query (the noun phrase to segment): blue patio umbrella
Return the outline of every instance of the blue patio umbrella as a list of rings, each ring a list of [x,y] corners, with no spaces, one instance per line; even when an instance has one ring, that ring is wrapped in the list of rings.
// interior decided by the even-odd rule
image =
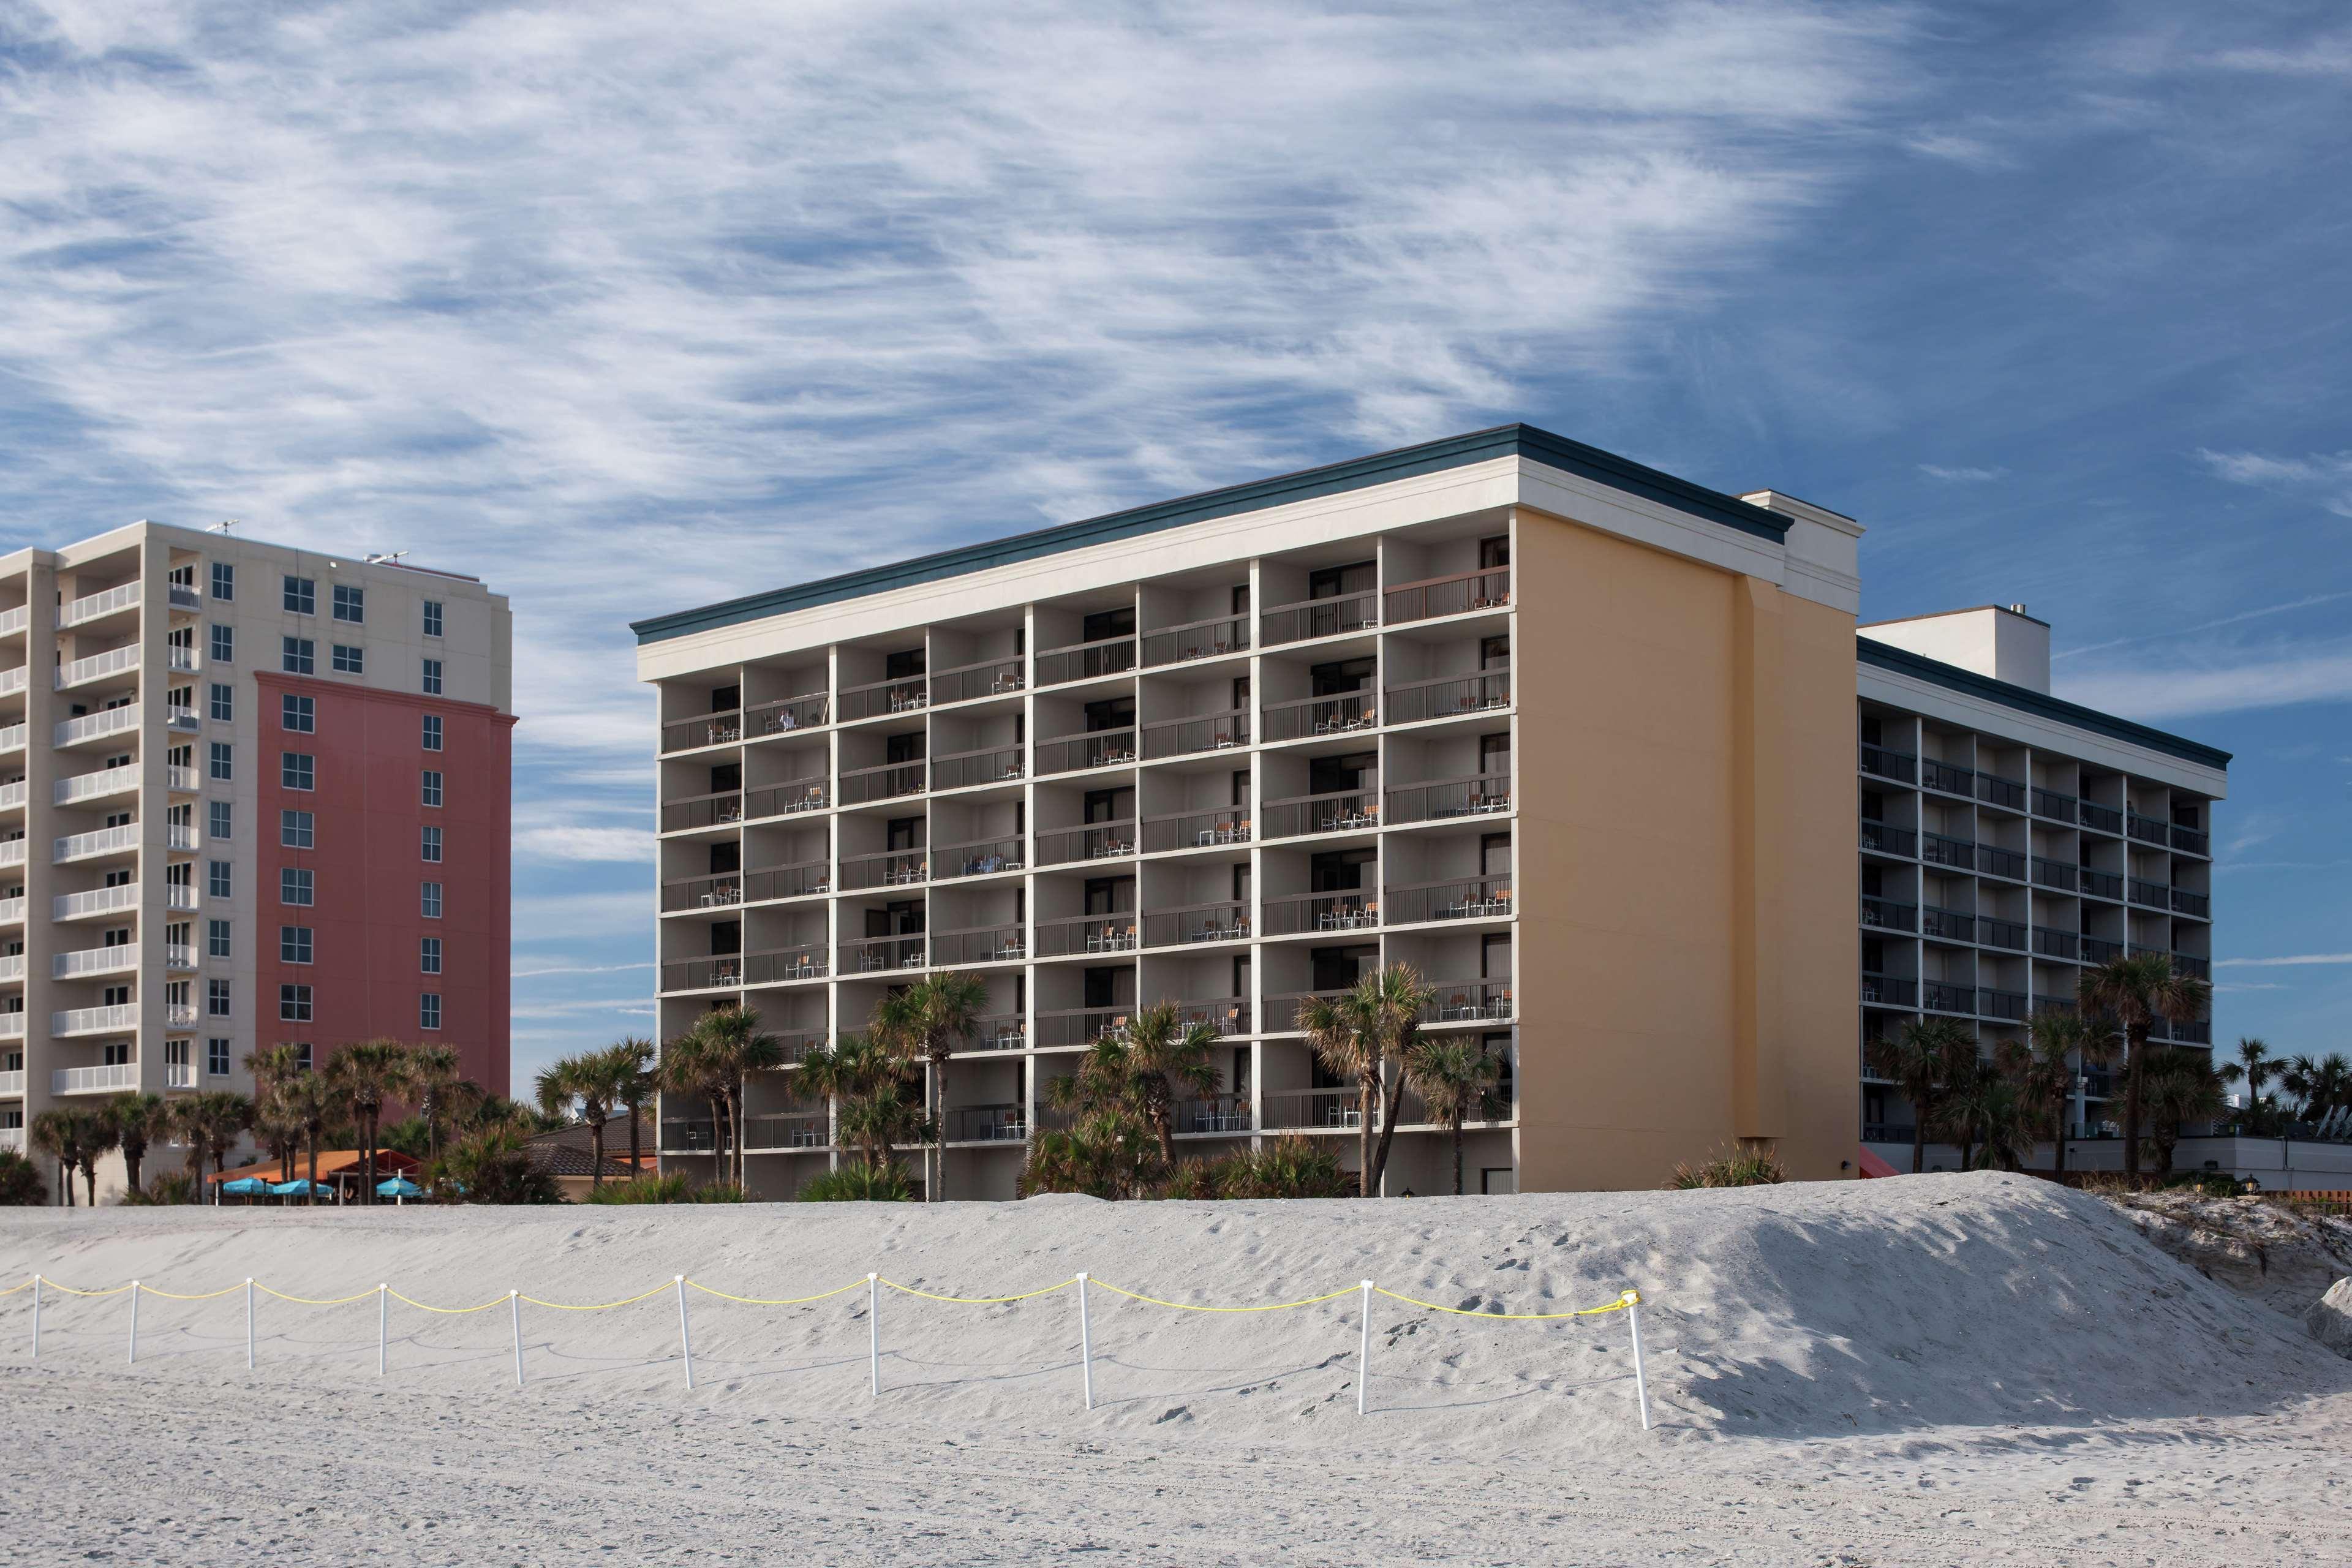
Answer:
[[[381,1195],[400,1198],[421,1195],[424,1189],[402,1176],[395,1175],[378,1184],[375,1190]]]
[[[287,1196],[302,1196],[313,1191],[313,1184],[303,1178],[298,1178],[292,1181],[270,1185],[268,1189],[273,1195]],[[325,1184],[318,1184],[315,1190],[320,1195],[331,1195],[332,1189]]]
[[[248,1176],[223,1184],[222,1191],[226,1194],[243,1196],[254,1196],[269,1194],[273,1190],[272,1185],[262,1178]]]

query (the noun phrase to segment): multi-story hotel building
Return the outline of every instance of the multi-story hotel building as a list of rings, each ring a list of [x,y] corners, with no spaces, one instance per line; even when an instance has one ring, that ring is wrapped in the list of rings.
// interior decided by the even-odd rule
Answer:
[[[1865,1111],[1889,1135],[1902,1109],[1861,1079],[1854,999],[1886,1000],[1885,977],[1969,975],[1971,1008],[1989,1038],[2014,1021],[1973,1005],[2012,989],[2005,948],[1971,944],[1964,959],[1916,932],[1871,950],[1858,944],[1856,910],[1885,919],[1886,905],[2006,910],[2000,859],[1971,867],[1969,897],[1934,881],[1947,863],[1887,858],[1885,826],[2101,868],[2139,842],[2050,824],[1998,791],[1948,801],[1934,783],[1857,797],[1875,751],[1969,770],[1974,780],[2026,779],[2054,804],[2122,800],[2167,817],[2218,795],[2218,764],[2184,773],[2139,731],[1938,659],[1857,653],[1856,522],[1769,490],[1727,496],[1526,426],[1508,426],[638,622],[640,675],[659,689],[657,1007],[664,1039],[714,1005],[753,1006],[791,1051],[863,1025],[887,990],[929,968],[985,976],[990,1016],[961,1055],[943,1112],[945,1196],[1010,1196],[1031,1133],[1051,1116],[1046,1086],[1143,1005],[1168,1000],[1223,1034],[1217,1091],[1180,1108],[1178,1137],[1200,1153],[1295,1131],[1335,1137],[1352,1163],[1355,1092],[1323,1070],[1296,1025],[1298,1004],[1388,963],[1415,966],[1435,987],[1429,1028],[1473,1036],[1501,1060],[1501,1085],[1469,1124],[1474,1191],[1657,1185],[1677,1162],[1759,1139],[1776,1146],[1794,1173],[1833,1178],[1855,1164]],[[797,1094],[789,1067],[747,1086],[749,1180],[756,1194],[783,1196],[839,1153],[825,1107]],[[1387,1176],[1390,1191],[1444,1190],[1451,1143],[1410,1098]],[[700,1107],[672,1105],[662,1118],[666,1161],[707,1168],[711,1131]],[[2023,923],[2107,931],[2106,914],[2036,901]],[[2192,856],[2164,868],[2167,885],[2198,885]]]
[[[57,550],[26,549],[0,563],[0,1145],[19,1146],[33,1114],[81,1096],[253,1088],[245,1059],[258,1047],[295,1043],[324,1058],[337,1044],[378,1035],[456,1045],[477,1080],[503,1091],[508,1079],[510,624],[505,601],[477,580],[373,557],[359,560],[142,521]]]

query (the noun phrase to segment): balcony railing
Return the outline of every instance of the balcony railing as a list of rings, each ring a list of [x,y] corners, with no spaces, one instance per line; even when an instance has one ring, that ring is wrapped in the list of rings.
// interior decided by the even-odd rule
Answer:
[[[838,786],[841,804],[845,807],[922,794],[926,788],[928,770],[926,762],[920,760],[884,764],[842,772]]]
[[[1932,832],[1924,832],[1920,835],[1921,857],[1925,862],[1962,869],[1972,869],[1976,862],[1976,845],[1971,841]]]
[[[840,709],[843,721],[849,722],[887,714],[916,712],[927,709],[930,702],[926,677],[920,675],[877,681],[844,689],[840,695]]]
[[[971,964],[1024,961],[1029,956],[1024,928],[1018,921],[982,927],[930,932],[930,963],[940,967],[951,968]]]
[[[929,698],[933,706],[1021,692],[1025,687],[1025,661],[1019,655],[1008,658],[986,660],[938,672],[929,677]]]
[[[2026,994],[1979,986],[1977,994],[1977,1012],[1982,1016],[2014,1021],[2022,1021],[2029,1014],[2030,999]]]
[[[2087,964],[2095,965],[2107,963],[2123,955],[2124,950],[2122,943],[2084,934],[2080,939],[2083,962]]]
[[[1380,797],[1376,791],[1360,790],[1291,798],[1268,803],[1265,808],[1265,837],[1272,838],[1364,830],[1379,826]]]
[[[719,794],[684,798],[664,803],[662,809],[662,827],[665,832],[699,829],[740,823],[744,817],[743,796],[740,791],[729,791]]]
[[[1505,1021],[1514,1017],[1513,994],[1508,982],[1483,980],[1432,980],[1426,984],[1436,994],[1433,1002],[1421,1013],[1423,1021],[1428,1024],[1451,1024]]]
[[[1039,957],[1059,957],[1084,954],[1133,952],[1140,944],[1139,915],[1132,910],[1108,914],[1038,921],[1035,930],[1036,952]]]
[[[745,711],[746,731],[753,738],[820,727],[830,721],[830,698],[823,692],[802,695],[752,706]]]
[[[740,905],[743,900],[745,878],[741,872],[732,872],[719,875],[676,879],[664,883],[662,889],[662,908],[666,911],[699,908],[729,908]]]
[[[926,967],[928,948],[926,934],[918,932],[842,939],[838,943],[838,973],[843,975],[898,971]]]
[[[2082,955],[2082,938],[2079,932],[2037,925],[2032,928],[2032,948],[2036,955],[2068,962],[2079,962]]]
[[[2169,825],[2162,819],[2147,817],[2134,812],[2126,812],[2126,835],[2133,840],[2150,844],[2160,847],[2169,846]]]
[[[20,605],[0,612],[0,637],[16,635],[26,631],[29,622],[29,607]]]
[[[1931,1011],[1964,1015],[1972,1014],[1975,1010],[1976,994],[1973,987],[1944,982],[1930,981],[1924,984],[1921,994],[1925,1007]]]
[[[1024,749],[1016,743],[940,755],[931,761],[931,787],[938,792],[985,784],[1018,781],[1024,777]]]
[[[1260,615],[1261,644],[1267,647],[1364,630],[1377,625],[1378,595],[1369,591],[1339,596],[1305,601],[1270,608]]]
[[[2045,857],[2034,856],[2032,859],[2032,879],[2035,885],[2063,891],[2075,891],[2079,885],[2077,866],[2072,863],[2055,860]]]
[[[1131,817],[1093,824],[1079,828],[1039,832],[1036,837],[1036,858],[1040,867],[1130,857],[1137,851],[1137,822]]]
[[[2025,880],[2027,870],[2027,858],[2023,854],[1990,844],[1978,846],[1978,868],[1982,873],[2021,881]]]
[[[2172,967],[2176,973],[2201,980],[2210,980],[2210,960],[2206,957],[2175,952],[2171,955]]]
[[[54,689],[61,690],[111,675],[136,670],[140,668],[140,647],[134,644],[59,664],[53,671]]]
[[[1393,625],[1508,605],[1511,599],[1511,574],[1507,566],[1453,574],[1400,584],[1384,592],[1385,621]]]
[[[923,848],[843,857],[840,865],[840,886],[844,891],[884,887],[907,887],[919,885],[928,879],[929,855]]]
[[[51,1093],[60,1095],[104,1092],[136,1089],[138,1085],[138,1067],[134,1061],[100,1066],[53,1069]]]
[[[1149,632],[1141,637],[1141,662],[1147,668],[1245,651],[1251,647],[1251,625],[1246,616],[1213,618]]]
[[[2075,1013],[2078,1009],[2078,1003],[2074,998],[2046,994],[2035,994],[2032,999],[2033,1011],[2037,1014],[2051,1012]]]
[[[1041,742],[1036,745],[1036,773],[1041,776],[1131,763],[1136,761],[1137,732],[1132,727],[1061,737]]]
[[[93,975],[117,973],[136,970],[140,961],[140,943],[128,943],[60,952],[52,954],[53,977],[60,980]]]
[[[1012,1104],[953,1108],[948,1112],[947,1141],[953,1142],[1018,1142],[1026,1139],[1028,1129],[1024,1107]]]
[[[1143,759],[1150,760],[1232,749],[1251,743],[1251,713],[1244,708],[1143,725],[1140,731]]]
[[[1037,1016],[1039,1044],[1045,1047],[1086,1047],[1103,1037],[1122,1036],[1137,1008],[1133,1003],[1122,1003],[1098,1007],[1041,1011]]]
[[[1912,754],[1863,742],[1859,748],[1859,766],[1862,773],[1907,784],[1916,783],[1918,759]]]
[[[140,884],[134,881],[75,893],[54,895],[53,900],[53,920],[68,921],[134,908],[139,901]]]
[[[0,754],[23,750],[26,743],[26,725],[20,723],[0,727]],[[60,736],[64,727],[58,726]]]
[[[0,785],[0,810],[22,809],[28,803],[28,788],[26,781],[20,779]]]
[[[1920,763],[1920,782],[1924,788],[1963,796],[1973,796],[1973,770],[1932,758],[1922,758]]]
[[[1861,900],[1860,923],[1866,928],[1907,932],[1917,931],[1919,912],[1917,905],[1864,895]]]
[[[54,726],[53,740],[57,746],[67,747],[133,731],[140,726],[141,713],[138,705],[131,703],[59,721]]]
[[[25,954],[24,953],[0,954],[0,984],[20,984],[24,981],[26,971],[26,960]]]
[[[198,831],[190,824],[167,821],[164,831],[164,842],[167,849],[193,851],[202,846]]]
[[[663,906],[666,910],[702,908],[727,908],[742,904],[825,894],[832,891],[829,862],[818,859],[744,872],[740,871],[679,879],[664,884]]]
[[[1502,814],[1512,809],[1511,783],[1508,773],[1496,773],[1411,785],[1386,791],[1387,818],[1391,826]]]
[[[2132,877],[2128,883],[2129,900],[2132,904],[2169,910],[2172,889],[2166,884]]]
[[[812,775],[746,792],[744,819],[751,820],[803,814],[824,809],[827,803],[826,780],[823,774]]]
[[[175,582],[167,584],[167,602],[170,609],[176,611],[195,611],[201,608],[202,599],[194,587]]]
[[[2071,824],[2077,820],[2077,796],[2034,785],[2030,792],[2032,814]]]
[[[2025,809],[2028,787],[2022,783],[2007,779],[1994,773],[1979,772],[1976,779],[1977,795],[1979,801],[1999,807],[2021,811]]]
[[[1916,855],[1919,836],[1912,830],[1893,826],[1885,823],[1864,819],[1860,823],[1859,842],[1863,850],[1908,858]]]
[[[1370,689],[1351,692],[1265,705],[1264,715],[1264,739],[1270,743],[1318,736],[1369,731],[1379,726],[1376,695]]]
[[[1223,901],[1176,907],[1147,912],[1142,922],[1142,945],[1152,947],[1247,940],[1252,934],[1250,907],[1246,901]]]
[[[662,728],[662,752],[666,753],[707,746],[740,742],[744,733],[743,715],[740,710],[730,710],[664,724]]]
[[[2085,800],[2079,802],[2079,826],[2111,834],[2120,834],[2123,829],[2123,812]]]
[[[1361,1125],[1360,1091],[1352,1087],[1291,1090],[1266,1090],[1262,1094],[1264,1124],[1267,1130],[1328,1129],[1356,1129]]]
[[[1035,681],[1040,688],[1123,674],[1135,668],[1137,661],[1137,638],[1132,634],[1039,652],[1035,658]]]
[[[2173,912],[2196,918],[2210,918],[2210,900],[2209,895],[2193,892],[2174,887],[2170,894],[2170,906]]]
[[[1252,1007],[1249,998],[1235,996],[1181,1001],[1177,1005],[1180,1023],[1185,1025],[1206,1024],[1226,1037],[1246,1036],[1252,1032]]]
[[[1248,1094],[1221,1094],[1181,1100],[1175,1108],[1174,1131],[1180,1134],[1213,1134],[1247,1132],[1254,1130],[1253,1110]]]
[[[824,978],[829,970],[824,947],[814,944],[743,954],[718,955],[663,963],[662,987],[665,991],[717,989]]]
[[[2203,831],[2175,824],[2170,829],[2172,847],[2179,851],[2203,856],[2210,856],[2210,835]]]
[[[1979,920],[1979,941],[1984,946],[2019,952],[2026,951],[2029,943],[2029,931],[2025,924],[1996,917],[1985,916]]]
[[[1385,919],[1391,924],[1501,918],[1513,913],[1513,878],[1507,873],[1486,877],[1398,886],[1387,889]]]
[[[829,1145],[829,1115],[823,1108],[799,1110],[757,1113],[744,1117],[743,1147],[756,1151],[822,1149]]]
[[[664,1118],[660,1122],[659,1147],[661,1151],[684,1152],[710,1152],[715,1148],[715,1124],[710,1117]]]
[[[193,1003],[167,1003],[164,1009],[166,1026],[173,1028],[194,1028],[197,1021],[197,1009]]]
[[[60,628],[71,626],[137,605],[142,602],[142,583],[134,581],[115,587],[72,600],[60,607],[57,623]]]
[[[1027,1033],[1024,1016],[1017,1013],[982,1015],[973,1021],[973,1027],[962,1047],[969,1050],[1016,1050],[1026,1048]]]
[[[58,837],[53,842],[53,860],[58,862],[135,851],[139,843],[139,824],[132,824]]]
[[[10,1098],[22,1097],[25,1091],[26,1073],[22,1068],[0,1070],[0,1098]],[[21,1132],[22,1128],[5,1130]],[[17,1145],[0,1145],[13,1148]],[[21,1038],[21,1028],[18,1033]]]
[[[118,766],[57,779],[53,785],[53,805],[65,805],[84,800],[135,792],[141,784],[141,770],[134,766]]]
[[[1507,709],[1512,701],[1512,672],[1506,668],[1474,675],[1412,682],[1386,688],[1387,722],[1398,725]]]
[[[1264,933],[1269,937],[1315,932],[1375,931],[1381,924],[1381,913],[1378,891],[1367,889],[1327,892],[1269,898],[1265,900]]]
[[[1019,837],[1009,837],[935,847],[932,854],[934,880],[939,880],[1023,870],[1026,868],[1024,845]]]
[[[8,898],[0,898],[0,926],[22,924],[25,919],[26,900],[22,896]]]
[[[1928,938],[1954,942],[1973,943],[1976,939],[1976,919],[1971,914],[1932,906],[1924,906],[1921,910],[1921,933]]]
[[[115,1032],[135,1028],[138,1021],[138,1007],[134,1005],[126,1004],[53,1012],[50,1016],[50,1033],[58,1036],[74,1036]]]
[[[1253,827],[1245,806],[1217,811],[1171,814],[1141,820],[1141,847],[1148,853],[1249,843]]]
[[[2124,896],[2124,879],[2120,875],[2098,871],[2086,867],[2079,868],[2080,890],[2085,895],[2120,901]]]
[[[0,868],[26,865],[27,858],[27,841],[21,837],[14,839],[0,840]]]

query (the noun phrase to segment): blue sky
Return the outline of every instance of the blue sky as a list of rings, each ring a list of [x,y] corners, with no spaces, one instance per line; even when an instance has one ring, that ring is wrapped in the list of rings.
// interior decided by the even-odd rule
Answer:
[[[649,701],[633,683],[629,617],[1507,419],[1525,419],[1727,489],[1775,487],[1863,519],[1866,618],[2016,600],[2054,623],[2058,691],[2235,751],[2221,830],[2219,1035],[2261,1033],[2287,1052],[2352,1047],[2352,172],[2345,131],[2352,21],[2336,5],[716,5],[0,4],[0,544],[54,543],[143,516],[350,552],[401,548],[509,592],[517,614],[516,1071],[649,1023]]]

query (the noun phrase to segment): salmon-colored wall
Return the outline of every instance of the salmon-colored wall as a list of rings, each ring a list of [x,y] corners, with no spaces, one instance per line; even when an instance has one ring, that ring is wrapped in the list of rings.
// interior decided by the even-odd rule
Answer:
[[[1759,581],[1523,510],[1517,517],[1519,823],[1519,1180],[1522,1190],[1657,1187],[1675,1168],[1748,1138],[1774,1139],[1795,1175],[1833,1177],[1854,1143],[1853,768],[1836,765],[1850,751],[1853,618]]]
[[[321,1064],[337,1046],[375,1037],[446,1044],[458,1049],[468,1079],[501,1095],[509,1088],[511,716],[483,706],[261,672],[258,823],[257,1040],[309,1041]],[[289,865],[314,870],[318,901],[307,910],[279,904],[280,870]],[[316,816],[316,848],[306,851],[281,847],[280,810],[307,809]],[[289,791],[281,785],[280,752],[307,751],[318,759],[315,791]],[[294,735],[279,728],[285,692],[310,695],[316,700],[316,733]],[[307,966],[280,962],[279,926],[308,925],[314,931],[315,961]],[[278,1020],[280,984],[310,984],[314,1016],[309,1024]],[[420,885],[430,879],[444,884],[444,915],[433,921],[421,915]],[[421,828],[429,823],[444,828],[444,858],[436,866],[421,858]],[[419,1026],[419,997],[428,991],[442,996],[442,1027],[429,1033]],[[428,768],[444,773],[444,805],[422,805],[421,773]],[[420,973],[420,938],[442,938],[443,973]],[[444,719],[444,750],[424,751],[421,721],[429,712]]]

